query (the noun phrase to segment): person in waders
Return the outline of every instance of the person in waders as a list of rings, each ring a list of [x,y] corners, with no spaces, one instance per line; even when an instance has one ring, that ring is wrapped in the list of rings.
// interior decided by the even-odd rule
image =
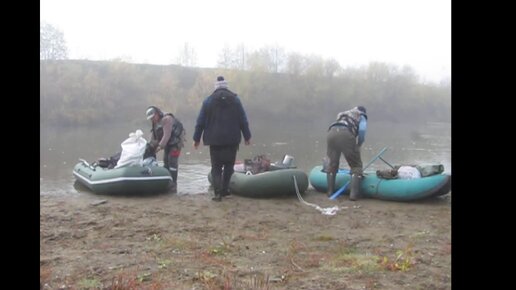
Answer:
[[[336,120],[329,126],[327,138],[327,157],[329,161],[323,170],[327,173],[328,192],[327,193],[329,197],[335,192],[335,186],[336,174],[339,168],[339,160],[342,153],[350,168],[352,175],[350,185],[351,186],[349,199],[355,201],[359,196],[360,183],[363,176],[362,163],[360,149],[365,139],[365,135],[367,127],[367,119],[366,108],[362,106],[358,106],[346,111],[338,113]]]
[[[184,129],[177,118],[171,113],[162,112],[157,106],[149,106],[146,111],[147,120],[151,120],[152,124],[150,145],[155,149],[155,153],[157,153],[161,150],[164,150],[163,160],[164,164],[164,167],[168,169],[172,178],[173,182],[168,190],[172,192],[177,192],[178,162],[182,147],[184,147]]]

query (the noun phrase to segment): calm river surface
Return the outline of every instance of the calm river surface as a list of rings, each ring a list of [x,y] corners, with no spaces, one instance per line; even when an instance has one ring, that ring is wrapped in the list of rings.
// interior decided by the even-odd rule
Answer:
[[[149,139],[149,123],[109,125],[101,127],[78,127],[70,128],[40,127],[40,194],[76,196],[82,194],[93,194],[75,189],[72,170],[79,158],[92,162],[99,158],[113,155],[121,150],[120,143],[128,137],[129,133],[141,129]],[[362,158],[364,165],[384,147],[389,147],[382,157],[391,164],[405,164],[438,163],[443,164],[446,172],[451,173],[451,125],[447,123],[431,123],[415,126],[411,124],[378,123],[370,122],[362,152]],[[252,145],[248,146],[241,145],[236,160],[241,160],[261,154],[267,154],[272,161],[282,160],[285,154],[292,155],[298,168],[308,173],[312,167],[321,164],[326,151],[326,128],[286,128],[282,126],[261,126],[254,128],[251,123]],[[210,170],[209,151],[208,146],[202,146],[199,150],[195,150],[192,145],[193,124],[185,123],[187,134],[187,143],[181,154],[179,166],[178,195],[206,193],[208,186],[207,175]],[[372,170],[388,168],[380,159],[367,168]],[[340,167],[348,167],[342,157]],[[158,153],[158,159],[162,161],[162,155]]]

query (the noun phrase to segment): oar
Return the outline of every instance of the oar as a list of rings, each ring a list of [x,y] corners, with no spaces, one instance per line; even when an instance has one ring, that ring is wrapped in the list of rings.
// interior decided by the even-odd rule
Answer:
[[[381,157],[378,158],[383,161],[385,163],[390,167],[393,169],[394,169],[394,166],[393,166],[388,162]]]
[[[349,181],[345,183],[342,187],[333,194],[331,195],[329,199],[333,200],[337,197],[343,192],[344,192],[350,183],[351,179]],[[384,147],[376,156],[372,158],[372,160],[362,169],[364,170],[366,169],[384,153],[387,149],[387,147]]]

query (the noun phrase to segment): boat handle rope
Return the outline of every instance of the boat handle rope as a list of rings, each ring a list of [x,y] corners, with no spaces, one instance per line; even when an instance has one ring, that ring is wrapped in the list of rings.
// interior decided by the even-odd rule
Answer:
[[[294,176],[293,174],[294,184],[297,196],[300,201],[301,202],[306,205],[313,207],[317,210],[321,212],[321,214],[326,215],[335,215],[340,208],[337,206],[330,207],[326,208],[322,208],[316,204],[305,202],[307,201],[304,201],[300,194],[296,178],[295,174]]]

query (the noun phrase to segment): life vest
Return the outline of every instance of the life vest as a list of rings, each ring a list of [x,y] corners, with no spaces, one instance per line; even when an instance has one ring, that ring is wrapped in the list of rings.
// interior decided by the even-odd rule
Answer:
[[[184,139],[185,133],[184,127],[181,121],[175,117],[172,113],[164,113],[160,114],[160,118],[161,117],[159,121],[155,126],[154,123],[151,131],[155,140],[159,142],[162,138],[164,133],[163,130],[163,118],[167,115],[171,116],[174,120],[170,137],[166,144],[169,146],[174,146],[180,148],[184,147]]]
[[[356,106],[355,108],[342,112],[338,113],[336,122],[332,123],[329,127],[329,129],[334,126],[344,126],[348,128],[355,138],[358,134],[358,127],[362,114],[367,120],[367,115],[363,112],[359,110],[358,110]]]

